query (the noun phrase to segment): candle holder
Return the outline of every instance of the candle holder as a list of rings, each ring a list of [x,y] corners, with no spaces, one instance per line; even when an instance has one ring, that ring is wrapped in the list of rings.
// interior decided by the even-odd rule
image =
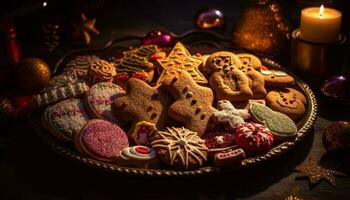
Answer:
[[[338,41],[329,43],[318,43],[306,41],[300,38],[300,31],[301,30],[297,29],[292,32],[291,57],[291,66],[295,68],[299,72],[302,77],[307,78],[306,80],[313,81],[312,78],[318,82],[322,81],[323,78],[340,73],[342,68],[343,55],[345,44],[347,40],[346,36],[341,33],[339,34]]]

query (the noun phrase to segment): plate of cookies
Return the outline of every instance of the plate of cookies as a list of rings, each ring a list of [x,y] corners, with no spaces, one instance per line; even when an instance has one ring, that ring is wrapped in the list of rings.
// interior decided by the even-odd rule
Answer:
[[[274,61],[260,55],[236,49],[232,42],[212,33],[203,36],[199,33],[192,32],[179,36],[173,36],[176,41],[171,47],[161,47],[151,44],[141,44],[139,37],[115,40],[103,49],[87,49],[71,53],[63,57],[57,64],[54,75],[46,88],[32,98],[31,105],[38,112],[32,120],[38,134],[54,151],[67,158],[83,164],[116,173],[122,174],[152,176],[179,176],[208,174],[260,164],[290,150],[312,129],[317,114],[317,104],[314,94],[307,84]]]

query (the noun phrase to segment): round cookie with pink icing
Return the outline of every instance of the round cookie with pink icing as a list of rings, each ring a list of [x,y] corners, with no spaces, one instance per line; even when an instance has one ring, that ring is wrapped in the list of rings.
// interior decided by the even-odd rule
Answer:
[[[120,124],[120,123],[114,116],[111,110],[111,105],[114,100],[124,95],[125,91],[119,86],[110,82],[101,82],[92,86],[89,91],[86,95],[84,99],[90,113],[94,118],[104,119],[113,122]]]
[[[155,151],[151,148],[146,146],[138,145],[137,146],[127,147],[123,149],[118,157],[117,156],[116,162],[117,164],[122,165],[135,167],[146,168],[154,168],[158,166],[158,159]]]
[[[56,138],[62,141],[67,142],[72,142],[77,134],[78,135],[82,127],[86,124],[89,119],[89,117],[84,107],[82,100],[73,98],[66,100],[62,101],[52,106],[47,108],[43,114],[42,118],[43,126]]]
[[[119,156],[121,151],[125,148],[129,146],[128,139],[125,132],[117,125],[108,121],[97,119],[93,120],[90,120],[82,129],[79,135],[76,137],[75,142],[76,149],[81,153],[90,157],[94,159],[106,162],[110,162],[114,160]]]

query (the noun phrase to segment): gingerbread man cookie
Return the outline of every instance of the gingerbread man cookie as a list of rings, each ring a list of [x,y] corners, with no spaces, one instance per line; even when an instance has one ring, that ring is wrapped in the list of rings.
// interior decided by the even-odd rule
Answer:
[[[274,110],[282,113],[285,114],[294,120],[297,120],[301,118],[305,112],[305,106],[307,103],[306,97],[303,94],[296,90],[291,88],[284,88],[282,89],[274,90],[269,92],[266,98],[266,102],[269,107]]]
[[[201,84],[207,84],[208,82],[201,72],[200,72],[198,68],[202,64],[203,60],[195,56],[191,56],[187,49],[184,46],[184,45],[179,42],[178,42],[167,57],[165,58],[158,59],[157,61],[161,69],[161,73],[159,78],[157,82],[157,85],[161,84],[164,80],[167,75],[171,74],[175,74],[179,71],[184,70],[188,72],[196,83]]]
[[[249,87],[249,80],[247,76],[236,67],[241,65],[239,60],[237,56],[232,53],[228,52],[216,52],[209,57],[207,61],[207,70],[211,75],[209,81],[210,86],[214,90],[217,100],[243,101],[247,100],[254,95]]]
[[[126,87],[126,95],[117,99],[111,104],[113,113],[117,119],[126,122],[134,122],[133,128],[136,123],[143,121],[154,123],[158,129],[162,129],[164,125],[167,120],[167,114],[166,112],[170,103],[169,96],[157,87],[152,87],[143,81],[135,78],[132,78],[128,80]],[[128,132],[132,133],[133,129]]]
[[[212,90],[210,88],[198,85],[193,79],[191,75],[185,71],[179,71],[176,75],[172,76],[166,76],[162,82],[165,89],[174,97],[175,101],[169,108],[168,115],[172,118],[178,121],[183,122],[185,127],[193,131],[197,132],[199,136],[203,135],[205,131],[209,129],[211,124],[210,121],[212,113],[216,111],[216,109],[212,107],[212,104],[214,99]]]
[[[239,54],[242,64],[241,66],[238,66],[238,69],[245,73],[249,79],[249,86],[251,89],[253,93],[253,98],[257,99],[261,98],[265,98],[265,97],[267,93],[265,87],[265,80],[263,75],[257,71],[256,72],[256,68],[260,68],[261,64],[260,60],[256,57],[250,54]]]
[[[213,121],[218,124],[224,124],[226,129],[229,130],[234,131],[238,125],[244,122],[244,120],[249,119],[250,117],[248,110],[244,109],[236,109],[230,102],[226,100],[223,100],[218,102],[218,109],[219,111],[213,113]]]
[[[260,72],[264,77],[265,82],[266,86],[285,87],[287,87],[293,85],[295,82],[294,78],[283,71],[277,70],[268,69],[267,67],[263,66],[260,68]]]

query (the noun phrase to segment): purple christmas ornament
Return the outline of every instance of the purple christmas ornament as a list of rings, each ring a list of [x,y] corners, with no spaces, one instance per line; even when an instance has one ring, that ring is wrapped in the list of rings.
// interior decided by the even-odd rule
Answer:
[[[204,10],[198,14],[198,15],[196,19],[196,24],[197,28],[202,29],[219,29],[223,27],[224,21],[224,16],[223,12],[217,9],[211,8]]]
[[[143,44],[146,45],[152,44],[156,45],[160,47],[172,46],[173,42],[173,37],[168,33],[164,31],[160,30],[156,30],[152,31],[149,31],[151,32],[147,33],[143,40]]]
[[[343,100],[349,98],[350,96],[349,91],[350,93],[350,83],[349,79],[346,76],[340,75],[336,76],[329,77],[322,85],[321,88],[321,92],[326,96],[332,98],[336,100]]]

